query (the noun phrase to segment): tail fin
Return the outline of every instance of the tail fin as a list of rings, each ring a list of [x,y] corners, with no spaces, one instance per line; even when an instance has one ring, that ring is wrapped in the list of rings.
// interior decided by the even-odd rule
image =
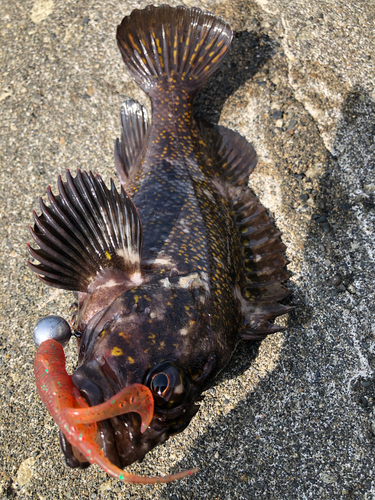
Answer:
[[[225,20],[210,13],[204,13],[198,8],[188,9],[182,6],[175,8],[165,5],[159,7],[149,6],[142,10],[134,10],[129,16],[125,17],[117,29],[117,42],[124,61],[138,85],[147,93],[163,82],[180,83],[192,93],[196,91],[204,85],[220,64],[232,41],[232,30],[230,26]]]

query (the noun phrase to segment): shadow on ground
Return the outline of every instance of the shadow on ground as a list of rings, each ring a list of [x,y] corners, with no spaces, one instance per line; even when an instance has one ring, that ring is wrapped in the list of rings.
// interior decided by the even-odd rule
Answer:
[[[265,35],[256,31],[251,32],[245,31],[240,32],[235,32],[231,46],[230,51],[220,67],[211,78],[204,88],[199,92],[194,101],[194,113],[197,117],[202,118],[211,123],[218,123],[224,105],[227,99],[232,95],[249,80],[253,78],[272,56],[274,49],[274,43]]]

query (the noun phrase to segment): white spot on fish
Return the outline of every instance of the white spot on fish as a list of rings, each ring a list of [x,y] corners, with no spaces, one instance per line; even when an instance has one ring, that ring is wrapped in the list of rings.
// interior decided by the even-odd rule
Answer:
[[[197,282],[200,281],[196,284],[199,286],[201,280],[198,273],[192,273],[185,276],[180,277],[178,281],[177,286],[184,288],[188,288],[192,283],[193,281],[197,280]]]
[[[102,284],[97,286],[96,288],[98,289],[101,288],[111,288],[118,285],[119,284],[121,284],[121,282],[119,282],[114,279],[109,279],[109,280]]]
[[[216,203],[216,201],[212,193],[208,189],[204,189],[203,191],[209,200],[214,204]]]
[[[143,283],[143,279],[140,272],[134,272],[130,277],[131,281],[137,286],[142,284]]]
[[[168,258],[161,258],[159,257],[155,259],[149,258],[151,259],[146,259],[141,262],[144,264],[153,265],[154,267],[163,266],[169,266],[174,265],[174,261],[172,259]]]

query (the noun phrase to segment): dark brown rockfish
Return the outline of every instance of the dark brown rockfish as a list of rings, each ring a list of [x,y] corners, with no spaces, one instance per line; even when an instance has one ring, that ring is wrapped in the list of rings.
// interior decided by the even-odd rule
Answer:
[[[48,190],[49,208],[41,201],[42,215],[36,216],[33,237],[41,249],[29,251],[40,264],[29,264],[43,282],[51,286],[78,292],[78,308],[74,327],[80,334],[79,366],[71,380],[89,406],[98,405],[131,384],[142,384],[151,390],[155,406],[153,418],[145,432],[140,432],[141,420],[135,412],[98,422],[97,440],[109,460],[121,468],[143,458],[148,451],[184,429],[198,410],[202,393],[226,364],[240,339],[260,339],[282,329],[269,321],[291,309],[278,303],[290,293],[281,283],[288,278],[280,234],[265,209],[247,186],[257,160],[253,147],[240,135],[223,127],[195,121],[192,111],[192,98],[219,66],[231,43],[232,31],[227,21],[195,8],[163,6],[133,11],[117,28],[117,40],[124,62],[137,83],[150,97],[152,104],[152,122],[148,121],[145,108],[128,98],[121,108],[122,133],[115,146],[115,163],[121,186],[120,195],[112,183],[109,191],[99,176],[79,171],[75,178],[67,171],[67,182],[59,181],[59,196]],[[61,443],[68,465],[83,468],[88,462],[61,433]]]

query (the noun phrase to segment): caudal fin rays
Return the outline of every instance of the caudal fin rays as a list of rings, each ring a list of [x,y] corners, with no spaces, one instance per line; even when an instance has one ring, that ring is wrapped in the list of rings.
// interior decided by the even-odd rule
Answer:
[[[188,93],[193,93],[203,86],[220,64],[230,45],[233,36],[231,27],[225,20],[210,13],[204,12],[197,8],[188,9],[182,6],[175,8],[165,5],[157,7],[149,6],[142,10],[135,9],[129,16],[124,18],[117,30],[117,42],[124,61],[136,82],[146,93],[150,93],[153,89],[163,82],[177,83],[187,89]]]

